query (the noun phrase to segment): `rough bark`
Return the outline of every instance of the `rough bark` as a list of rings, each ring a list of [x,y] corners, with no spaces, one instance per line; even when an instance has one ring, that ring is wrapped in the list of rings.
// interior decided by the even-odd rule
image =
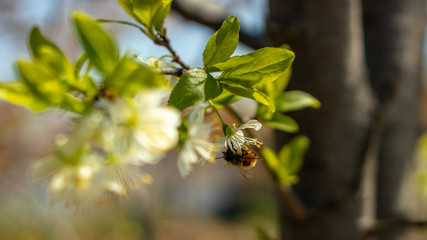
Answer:
[[[360,0],[325,0],[321,1],[271,0],[268,28],[271,45],[290,44],[297,57],[294,64],[291,88],[300,89],[311,93],[322,102],[322,109],[314,111],[304,111],[295,116],[301,127],[301,133],[310,137],[312,143],[300,175],[300,181],[295,188],[298,195],[311,213],[311,217],[299,223],[286,215],[286,209],[282,209],[283,220],[282,239],[357,239],[358,235],[357,223],[361,210],[360,196],[355,191],[368,137],[374,103],[365,70],[361,7]]]
[[[320,1],[298,0],[270,0],[270,13],[268,17],[268,34],[270,45],[290,44],[296,55],[291,87],[309,92],[323,103],[321,110],[305,111],[294,116],[300,124],[301,132],[311,138],[312,144],[300,174],[300,181],[295,187],[296,192],[311,213],[310,217],[303,221],[297,222],[290,217],[284,204],[281,205],[282,239],[358,239],[360,235],[360,215],[368,213],[370,218],[395,219],[403,216],[407,219],[408,207],[404,180],[410,172],[414,145],[420,131],[419,124],[421,61],[425,22],[425,0],[404,1],[400,0],[324,0]],[[361,171],[365,160],[378,161],[366,166],[375,167],[374,171]],[[371,193],[366,195],[371,199],[362,199],[361,186],[369,186]],[[381,239],[399,239],[404,237],[394,234],[383,234]],[[373,203],[370,210],[366,212],[366,201]],[[371,176],[365,177],[365,172]]]
[[[425,18],[425,0],[404,1],[400,0],[363,0],[366,53],[370,79],[371,83],[381,103],[387,102],[390,97],[394,101],[389,119],[384,130],[379,151],[377,182],[377,218],[382,219],[389,219],[410,218],[411,196],[406,190],[407,186],[405,182],[412,170],[413,154],[415,143],[420,133],[421,63],[424,38]],[[384,234],[381,239],[409,239],[403,235],[399,236],[394,232],[390,234]]]

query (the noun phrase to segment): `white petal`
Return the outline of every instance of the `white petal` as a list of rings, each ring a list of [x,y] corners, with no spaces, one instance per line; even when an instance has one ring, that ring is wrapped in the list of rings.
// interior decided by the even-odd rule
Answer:
[[[193,169],[192,165],[198,161],[197,155],[194,148],[190,145],[192,144],[185,143],[178,156],[178,167],[181,175],[184,177]]]
[[[252,119],[238,127],[237,129],[242,129],[251,128],[256,130],[257,131],[261,129],[262,125],[262,124],[257,121],[258,120]]]

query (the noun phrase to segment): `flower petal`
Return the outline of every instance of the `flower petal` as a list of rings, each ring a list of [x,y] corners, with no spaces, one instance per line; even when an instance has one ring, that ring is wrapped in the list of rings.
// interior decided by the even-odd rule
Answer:
[[[180,174],[184,177],[189,174],[193,167],[192,165],[198,161],[197,155],[192,145],[187,143],[184,144],[184,146],[178,156],[178,168],[180,172]]]
[[[253,119],[241,125],[237,128],[235,129],[240,129],[238,130],[249,128],[256,129],[254,130],[258,131],[261,129],[262,125],[262,124],[257,121],[258,120]]]

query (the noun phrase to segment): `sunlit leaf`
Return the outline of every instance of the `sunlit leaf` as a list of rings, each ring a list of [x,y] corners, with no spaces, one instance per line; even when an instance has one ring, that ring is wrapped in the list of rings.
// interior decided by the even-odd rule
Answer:
[[[311,95],[305,92],[296,90],[292,90],[294,91],[287,91],[281,94],[276,100],[276,107],[278,111],[282,112],[286,112],[295,111],[310,107],[316,109],[320,108],[321,104],[318,100]]]
[[[87,54],[89,59],[94,66],[101,72],[107,75],[112,71],[116,64],[118,60],[118,53],[115,44],[113,40],[105,30],[100,27],[98,23],[94,20],[81,13],[77,13],[73,15],[74,22],[81,42]]]
[[[118,0],[118,2],[123,9],[133,18],[138,22],[146,26],[151,32],[151,28],[155,28],[158,32],[162,30],[164,21],[170,10],[172,0]]]
[[[282,147],[279,153],[279,159],[281,163],[287,170],[291,174],[297,174],[301,167],[303,162],[304,156],[310,144],[310,141],[308,137],[300,135],[291,140],[289,143]]]
[[[35,97],[53,105],[59,105],[63,100],[64,96],[68,89],[68,85],[64,82],[52,76],[46,69],[41,66],[26,62],[22,61],[18,61],[17,65],[19,72],[23,80],[27,85],[29,90]]]
[[[242,98],[224,89],[221,94],[212,100],[212,101],[217,108],[221,108],[230,104]]]
[[[21,81],[16,81],[12,82],[0,82],[0,98],[9,102],[27,107],[36,112],[42,111],[46,109],[49,105],[45,101],[38,98],[31,93],[25,83]]]
[[[218,79],[219,81],[224,82],[238,84],[248,87],[252,87],[256,84],[262,81],[274,81],[290,66],[293,61],[295,56],[293,52],[282,48],[272,48],[268,47],[266,48],[259,49],[246,55],[234,57],[223,64],[214,66],[219,70],[224,71]],[[230,60],[230,64],[226,63]]]
[[[221,83],[223,87],[223,88],[236,95],[252,99],[256,101],[269,107],[270,111],[274,112],[275,111],[275,107],[271,100],[267,95],[260,91],[254,88],[246,87],[247,86],[238,85],[230,83]]]
[[[263,121],[263,123],[267,126],[286,132],[292,133],[297,132],[299,128],[297,123],[295,120],[288,116],[279,113],[275,113],[271,119]]]
[[[41,65],[53,76],[62,80],[66,81],[70,85],[78,88],[81,87],[81,83],[77,82],[76,78],[74,74],[74,69],[73,65],[66,57],[60,49],[53,43],[49,40],[43,36],[38,27],[34,27],[31,31],[29,39],[29,46],[33,56],[34,62],[35,62]]]
[[[127,57],[123,57],[118,63],[116,67],[110,75],[106,78],[104,83],[105,87],[109,89],[114,95],[119,96],[132,96],[139,91],[144,88],[157,88],[162,87],[167,85],[167,81],[164,76],[159,74],[155,72],[150,68],[146,66],[142,65]]]
[[[180,79],[178,83],[172,91],[169,101],[169,105],[170,104],[182,110],[197,103],[209,100],[217,96],[221,93],[222,89],[213,77],[204,70],[199,68],[195,68],[186,72]]]
[[[221,27],[209,40],[204,50],[203,55],[203,61],[205,69],[209,71],[209,67],[217,63],[223,62],[230,58],[237,46],[239,37],[240,24],[238,18],[234,16],[229,16],[223,23]]]

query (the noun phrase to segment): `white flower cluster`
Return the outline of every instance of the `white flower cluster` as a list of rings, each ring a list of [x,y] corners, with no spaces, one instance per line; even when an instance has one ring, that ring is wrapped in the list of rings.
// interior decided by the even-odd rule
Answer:
[[[34,167],[34,177],[47,179],[52,200],[56,201],[63,200],[73,203],[82,203],[89,204],[102,202],[112,195],[127,196],[130,190],[138,187],[142,184],[152,182],[151,176],[143,172],[141,166],[148,164],[156,164],[165,156],[166,152],[179,145],[178,168],[181,175],[186,177],[192,169],[194,164],[201,162],[214,162],[217,153],[229,149],[238,154],[242,155],[242,148],[249,144],[260,146],[260,141],[244,136],[242,129],[252,128],[258,131],[262,126],[257,120],[251,120],[238,127],[233,126],[228,134],[220,142],[212,140],[212,125],[204,122],[204,111],[209,105],[205,103],[197,104],[184,118],[177,109],[166,105],[166,101],[170,93],[168,89],[158,90],[151,89],[140,92],[131,99],[117,98],[107,101],[101,102],[102,106],[77,120],[75,130],[71,136],[59,138],[56,142],[54,156],[39,162]],[[172,63],[153,58],[149,58],[144,62],[153,67],[170,67]],[[173,79],[168,79],[171,86],[175,84]]]
[[[132,99],[118,99],[105,104],[109,112],[96,111],[80,119],[73,135],[68,138],[63,138],[57,141],[54,157],[38,162],[34,168],[34,176],[38,178],[47,178],[52,200],[69,200],[76,203],[88,203],[102,200],[111,193],[119,195],[127,195],[130,190],[137,187],[142,183],[150,181],[149,175],[143,174],[138,166],[146,164],[155,164],[164,156],[165,152],[175,147],[178,141],[178,128],[180,124],[180,113],[176,109],[163,105],[168,93],[164,91],[148,91],[139,94]]]

